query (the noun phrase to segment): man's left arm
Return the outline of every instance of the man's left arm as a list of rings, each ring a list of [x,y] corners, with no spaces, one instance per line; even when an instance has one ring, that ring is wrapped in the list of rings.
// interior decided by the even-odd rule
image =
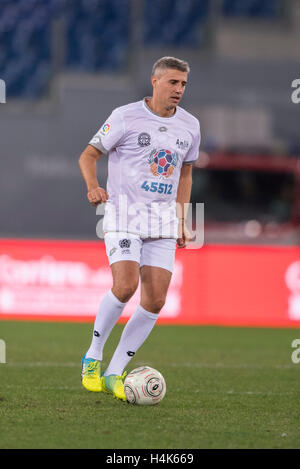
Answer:
[[[188,205],[190,201],[191,192],[192,184],[192,164],[183,164],[181,170],[177,193],[176,206],[177,204],[177,215],[179,222],[177,244],[180,249],[186,247],[186,243],[191,240],[190,234],[185,224],[186,219],[188,211]]]

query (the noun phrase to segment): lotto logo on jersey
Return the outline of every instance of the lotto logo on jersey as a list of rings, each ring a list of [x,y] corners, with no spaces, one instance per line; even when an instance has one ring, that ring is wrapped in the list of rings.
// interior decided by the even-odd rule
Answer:
[[[110,125],[109,123],[105,123],[100,130],[100,132],[102,135],[106,135],[109,131],[111,126]]]
[[[160,149],[162,150],[153,150],[148,158],[148,162],[150,166],[150,169],[153,175],[162,178],[169,178],[172,174],[177,164],[178,158],[176,151],[172,153],[170,150]]]

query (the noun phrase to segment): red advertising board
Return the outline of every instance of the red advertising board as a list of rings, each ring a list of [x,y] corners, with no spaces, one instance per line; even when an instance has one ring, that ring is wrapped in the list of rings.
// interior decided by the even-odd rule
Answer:
[[[174,271],[165,306],[159,316],[159,323],[278,327],[300,327],[300,248],[292,247],[205,246],[200,249],[177,250]],[[93,321],[102,297],[111,288],[112,278],[103,242],[36,240],[19,240],[1,239],[0,244],[0,319]],[[127,320],[139,303],[139,288],[124,310],[121,321]]]

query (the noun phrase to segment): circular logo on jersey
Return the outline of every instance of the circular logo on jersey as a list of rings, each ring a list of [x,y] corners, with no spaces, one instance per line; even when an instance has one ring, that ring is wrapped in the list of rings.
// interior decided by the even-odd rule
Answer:
[[[123,239],[119,241],[119,245],[122,249],[125,248],[129,248],[131,244],[131,240],[129,239]]]
[[[138,142],[139,146],[144,147],[149,146],[151,142],[151,138],[149,134],[145,132],[143,132],[139,134],[138,138]]]
[[[100,132],[102,135],[106,135],[109,131],[111,126],[110,125],[109,123],[105,123],[100,130]]]
[[[178,158],[177,153],[169,150],[162,149],[160,150],[153,150],[150,155],[148,161],[150,165],[150,169],[153,175],[163,178],[169,178],[172,174],[177,164]]]

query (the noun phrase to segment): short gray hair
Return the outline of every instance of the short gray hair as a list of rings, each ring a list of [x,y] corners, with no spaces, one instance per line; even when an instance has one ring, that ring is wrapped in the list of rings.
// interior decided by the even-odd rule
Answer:
[[[190,68],[188,62],[185,61],[177,58],[173,57],[166,56],[159,59],[154,63],[152,70],[152,76],[158,73],[156,72],[159,71],[164,72],[168,69],[175,69],[184,72],[188,73],[190,72]]]

